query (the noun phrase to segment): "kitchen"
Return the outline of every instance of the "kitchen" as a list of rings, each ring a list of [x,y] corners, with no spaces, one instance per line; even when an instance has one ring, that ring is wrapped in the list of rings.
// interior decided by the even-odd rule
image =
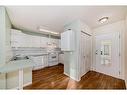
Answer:
[[[48,32],[50,33],[45,32],[45,34],[40,33],[28,32],[17,29],[12,28],[12,25],[7,13],[5,7],[0,7],[1,11],[1,18],[3,18],[4,19],[2,24],[4,24],[4,21],[6,26],[5,26],[0,29],[6,29],[6,32],[1,32],[5,34],[0,34],[2,39],[1,38],[1,43],[6,47],[6,59],[5,56],[2,60],[2,57],[1,58],[2,61],[6,61],[6,63],[11,63],[9,62],[15,63],[19,62],[21,64],[23,60],[24,64],[28,61],[29,64],[26,65],[31,65],[33,62],[33,65],[22,70],[21,71],[21,72],[17,70],[24,68],[25,67],[19,68],[18,66],[16,67],[12,65],[11,67],[10,66],[8,67],[12,69],[7,69],[7,65],[5,69],[2,67],[3,72],[0,77],[0,88],[7,89],[23,89],[23,86],[26,86],[32,83],[32,70],[38,70],[47,67],[56,65],[59,63],[63,63],[63,54],[60,49],[60,38],[59,34],[55,34]],[[7,42],[5,46],[4,40]],[[3,51],[4,48],[1,47]],[[31,61],[29,63],[29,60],[33,60]],[[2,53],[4,53],[3,56],[4,56],[5,52]],[[0,65],[3,66],[3,64]],[[5,35],[5,39],[4,36],[4,35]],[[5,57],[5,60],[3,60],[4,59]],[[6,70],[6,75],[5,73]],[[3,63],[5,62],[1,62]],[[13,68],[14,67],[16,68]]]
[[[38,34],[30,35],[33,33],[29,34],[26,34],[20,30],[12,29],[11,30],[11,43],[12,51],[14,58],[13,56],[12,60],[17,60],[19,58],[26,58],[31,59],[34,65],[33,64],[32,71],[41,69],[47,67],[57,65],[58,63],[62,63],[63,65],[63,54],[60,49],[60,40],[59,36],[56,36],[53,38],[50,37],[50,34],[45,37],[44,33],[42,36],[42,34]],[[15,81],[17,80],[14,80],[18,75],[17,76],[13,77],[13,79],[10,78],[12,77],[9,77],[8,82],[8,83],[12,83],[12,80]],[[29,70],[31,71],[26,71],[28,76],[32,78],[31,69]],[[32,79],[30,79],[28,83],[24,84],[24,86],[26,86],[32,83]],[[11,72],[13,73],[8,73],[8,76],[10,76],[13,74],[17,73],[15,72]],[[10,84],[10,88],[12,88],[11,84]],[[14,84],[13,85],[14,87]],[[16,84],[15,85],[16,87]]]
[[[125,6],[66,6],[68,7],[60,6],[10,6],[0,6],[0,32],[0,50],[0,89],[56,89],[117,89],[126,89],[126,79],[124,59],[124,34],[126,29],[125,24],[127,18],[125,18],[127,11]],[[53,11],[54,13],[50,12]]]

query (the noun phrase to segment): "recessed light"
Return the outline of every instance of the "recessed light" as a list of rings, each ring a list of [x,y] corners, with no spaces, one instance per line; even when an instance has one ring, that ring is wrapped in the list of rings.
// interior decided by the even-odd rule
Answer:
[[[59,33],[52,31],[45,29],[39,28],[39,31],[46,32],[47,33],[54,34],[58,35]]]
[[[110,17],[104,17],[98,20],[100,21],[98,22],[102,23],[106,22],[109,18]]]

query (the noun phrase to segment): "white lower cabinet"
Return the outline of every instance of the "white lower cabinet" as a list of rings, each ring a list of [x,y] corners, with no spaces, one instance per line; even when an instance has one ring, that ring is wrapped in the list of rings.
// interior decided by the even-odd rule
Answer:
[[[59,58],[58,62],[64,64],[64,54],[59,54]]]
[[[45,67],[57,65],[59,62],[58,61],[59,57],[58,59],[58,53],[53,53],[55,52],[51,53],[41,56],[31,56],[31,60],[32,59],[34,63],[34,67],[33,70],[36,70],[41,69]],[[63,61],[63,57],[61,57],[62,61],[60,62],[65,63]]]
[[[58,53],[50,53],[48,56],[48,64],[49,66],[53,66],[58,64]]]
[[[32,56],[31,59],[33,60],[34,64],[33,70],[35,70],[43,68],[48,66],[48,56],[46,55],[44,56]]]
[[[19,81],[20,81],[20,83],[22,82],[23,83],[23,85],[22,84],[20,84],[20,87],[21,85],[24,86],[24,87],[31,84],[32,83],[32,68],[25,68],[25,69],[23,69],[23,72],[21,72],[19,73],[18,69],[17,71],[13,71],[6,74],[7,80],[6,80],[6,86],[7,86],[7,89],[19,89]],[[19,77],[19,74],[23,74],[24,75]],[[21,78],[19,79],[19,78]],[[1,85],[0,85],[1,86]]]

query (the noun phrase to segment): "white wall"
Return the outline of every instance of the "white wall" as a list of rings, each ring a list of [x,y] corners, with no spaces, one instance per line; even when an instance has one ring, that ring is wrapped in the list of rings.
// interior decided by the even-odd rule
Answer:
[[[11,23],[5,8],[4,7],[0,7],[0,66],[4,65],[2,64],[7,64],[8,62],[12,57],[13,56],[12,53],[10,42],[11,37],[10,33],[11,34],[10,30],[11,28]],[[12,72],[5,74],[0,74],[0,89],[13,88],[17,87],[18,83],[18,71],[14,71],[16,72]],[[24,72],[24,76],[25,76],[24,80],[24,84],[26,84],[32,82],[32,70],[31,68],[29,69],[25,69]]]
[[[65,24],[64,31],[65,31],[69,29],[73,29],[72,30],[74,33],[75,37],[75,41],[73,41],[75,45],[75,51],[73,52],[64,52],[64,60],[65,58],[64,67],[64,73],[66,74],[75,80],[78,80],[76,81],[80,80],[79,76],[79,72],[78,57],[78,45],[79,47],[78,43],[79,43],[78,37],[80,29],[79,22],[80,21],[75,21],[71,23],[70,23],[66,25]]]
[[[6,30],[5,26],[6,28],[5,17],[5,13],[6,15],[5,8],[4,7],[0,7],[0,66],[6,63],[6,54],[5,56],[6,52],[5,54],[6,50],[6,43],[5,45],[6,39]],[[6,87],[6,74],[0,74],[0,89],[5,89]]]
[[[0,34],[1,38],[0,36],[0,56],[1,54],[0,59],[0,64],[5,64],[12,58],[12,54],[10,42],[10,35],[11,23],[6,11],[7,10],[3,7],[0,7],[0,11],[1,15],[0,13],[1,18],[0,16],[1,20],[0,29],[1,29]],[[2,75],[4,77],[0,77],[0,86],[1,90],[3,87],[3,89],[7,87],[7,80],[6,82],[7,75],[5,74],[1,74],[0,76]]]
[[[7,74],[7,89],[17,89],[18,87],[18,82],[19,78],[18,75],[19,75],[18,71],[14,71]],[[23,72],[23,79],[24,77],[23,81],[23,85],[26,86],[27,84],[31,84],[32,82],[32,68],[27,68],[23,70],[24,74]]]
[[[125,39],[124,43],[125,45],[125,58],[124,56],[125,60],[125,76],[126,86],[127,88],[127,17],[126,15],[125,22],[125,37],[124,35]]]
[[[83,22],[80,21],[79,24],[80,22],[80,31],[79,38],[78,39],[80,44],[79,47],[79,49],[82,43],[81,42],[81,31],[82,31],[90,35],[91,35],[90,38],[90,43],[89,44],[91,44],[90,46],[91,46],[90,54],[91,53],[89,56],[89,60],[90,64],[89,62],[90,66],[90,70],[92,70],[92,67],[91,67],[93,60],[92,62],[93,57],[92,59],[93,55],[92,57],[93,52],[92,51],[92,40],[93,32],[89,26]],[[85,67],[81,65],[81,60],[83,60],[81,55],[80,57],[81,54],[78,55],[79,59],[78,57],[78,62],[80,66],[79,70],[80,69],[83,67]],[[80,77],[82,77],[81,73],[80,72]],[[79,51],[80,53],[80,50]]]
[[[9,89],[13,89],[18,87],[19,75],[18,70],[16,71],[10,72],[6,74],[6,88]],[[11,32],[10,28],[6,28],[7,32],[6,30],[7,34],[6,32],[7,35],[6,38],[7,39],[6,44],[7,48],[6,46],[6,55],[7,53],[6,57],[7,55],[6,62],[6,63],[13,57],[11,47],[11,42],[10,44],[11,38]],[[23,84],[25,85],[31,83],[32,83],[32,68],[27,68],[25,69],[24,70],[24,74],[23,72],[24,76],[24,81],[23,79],[24,83]],[[8,23],[7,26],[10,27],[8,26],[12,24],[11,23],[8,16],[6,14],[6,17],[8,17],[6,22]]]
[[[125,24],[124,20],[123,20],[110,24],[106,25],[93,29],[93,62],[92,67],[94,71],[95,69],[96,64],[95,61],[96,63],[95,58],[95,35],[98,35],[111,32],[120,32],[121,34],[121,68],[120,66],[121,70],[121,78],[124,79],[124,38],[125,28]]]
[[[10,32],[11,26],[11,22],[5,9],[6,14],[5,12],[5,26],[6,32],[6,36],[5,40],[6,38],[5,45],[6,49],[5,47],[6,51],[5,49],[6,59],[5,58],[6,62],[6,63],[11,59],[13,55],[12,54],[11,45],[10,40],[11,42],[11,30]]]
[[[88,32],[86,33],[92,34],[92,33],[89,27],[84,23],[79,20],[77,20],[73,22],[66,25],[65,24],[64,31],[65,31],[69,29],[72,29],[70,30],[74,31],[75,35],[75,40],[73,41],[75,45],[75,51],[73,52],[64,52],[64,60],[65,58],[64,67],[64,73],[66,74],[75,80],[79,81],[81,79],[80,70],[81,66],[80,65],[80,55],[79,57],[80,53],[80,45],[81,31]]]

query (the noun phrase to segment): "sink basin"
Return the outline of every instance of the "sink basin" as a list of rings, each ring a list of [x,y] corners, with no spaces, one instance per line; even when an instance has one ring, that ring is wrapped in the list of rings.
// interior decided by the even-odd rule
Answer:
[[[17,57],[13,57],[11,61],[18,60],[22,60],[29,59],[29,57],[27,56],[21,57],[15,56]]]

